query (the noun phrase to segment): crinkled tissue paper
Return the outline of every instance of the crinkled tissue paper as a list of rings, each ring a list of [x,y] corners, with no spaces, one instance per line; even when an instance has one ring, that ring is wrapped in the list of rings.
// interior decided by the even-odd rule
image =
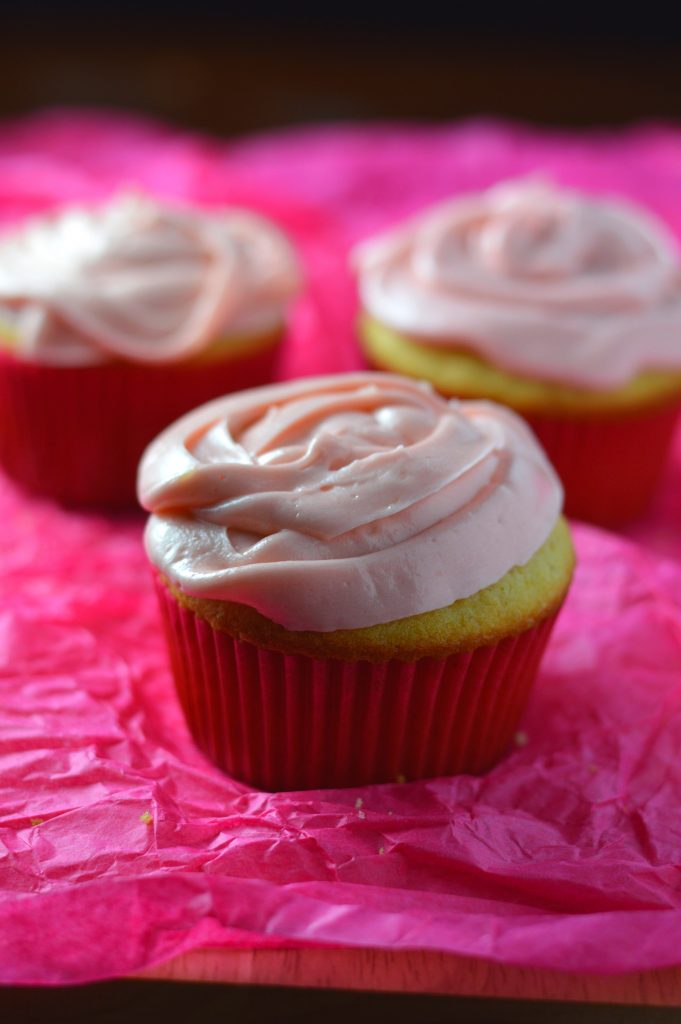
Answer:
[[[265,794],[226,778],[194,749],[175,697],[141,538],[144,517],[69,513],[0,481],[2,575],[0,579],[0,983],[80,983],[127,974],[200,946],[256,948],[321,944],[444,951],[514,964],[600,973],[652,968],[681,963],[681,434],[651,514],[624,536],[575,525],[579,567],[512,752],[483,778],[465,776],[336,791]],[[353,369],[361,364],[353,338],[355,298],[346,255],[352,243],[440,198],[508,177],[539,172],[576,187],[628,195],[649,205],[681,234],[681,131],[660,125],[589,136],[562,135],[494,122],[473,122],[443,127],[327,128],[220,143],[123,116],[61,111],[5,124],[0,129],[0,219],[5,223],[62,202],[99,199],[122,187],[212,206],[236,202],[257,208],[286,227],[303,253],[308,287],[295,310],[284,370],[286,375]]]

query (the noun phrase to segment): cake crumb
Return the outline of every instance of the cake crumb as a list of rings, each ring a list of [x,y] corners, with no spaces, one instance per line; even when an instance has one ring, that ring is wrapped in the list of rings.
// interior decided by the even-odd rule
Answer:
[[[358,797],[355,802],[355,808],[358,810],[362,808],[363,804],[363,799],[360,797]]]
[[[358,816],[361,820],[366,818],[366,812],[360,809],[358,812]]]
[[[140,821],[148,825],[153,822],[153,817],[149,810],[145,810],[140,816]]]
[[[379,855],[384,855],[385,853],[385,848],[384,846],[380,846],[378,851]]]
[[[406,782],[406,778],[404,774],[400,773],[396,776],[396,779],[397,783],[401,784]]]
[[[528,737],[526,732],[522,731],[517,731],[514,736],[514,741],[517,747],[525,747],[528,743]]]
[[[32,827],[35,827],[42,824],[44,821],[44,819],[37,817],[36,818],[32,818],[30,819],[30,823]]]

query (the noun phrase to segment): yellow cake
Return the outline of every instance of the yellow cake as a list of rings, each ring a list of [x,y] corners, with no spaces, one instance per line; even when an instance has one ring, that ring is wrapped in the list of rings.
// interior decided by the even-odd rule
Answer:
[[[607,391],[593,391],[555,382],[525,377],[494,365],[462,347],[444,347],[409,338],[365,314],[360,318],[358,329],[362,344],[369,361],[374,367],[429,381],[442,395],[466,398],[487,398],[507,405],[522,414],[535,413],[556,416],[565,414],[571,417],[605,417],[621,414],[629,415],[678,403],[681,396],[681,373],[659,370],[644,371],[620,386]]]
[[[460,599],[443,608],[368,627],[324,633],[289,630],[267,618],[251,607],[233,602],[192,597],[163,577],[163,583],[178,602],[218,631],[268,650],[307,656],[379,663],[395,659],[410,661],[422,657],[443,657],[495,644],[505,638],[531,628],[558,611],[569,588],[574,566],[574,552],[566,520],[561,516],[548,538],[526,564],[512,568],[500,579],[467,598]]]

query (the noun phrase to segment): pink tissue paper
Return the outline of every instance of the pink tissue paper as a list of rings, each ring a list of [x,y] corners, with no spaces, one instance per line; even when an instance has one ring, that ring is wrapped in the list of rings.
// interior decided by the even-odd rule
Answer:
[[[208,762],[192,744],[171,681],[152,581],[141,545],[143,515],[108,516],[68,512],[28,497],[2,478],[0,487],[0,983],[80,983],[130,973],[199,946],[250,947],[321,944],[440,950],[510,963],[601,973],[681,964],[681,440],[680,436],[654,508],[624,536],[575,525],[579,563],[574,586],[552,637],[534,694],[508,757],[487,774],[329,791],[267,794],[233,781]],[[625,193],[650,205],[681,234],[681,131],[657,126],[578,138],[485,121],[444,127],[333,128],[290,132],[225,145],[121,116],[55,112],[0,127],[0,219],[5,223],[63,201],[99,198],[124,185],[209,205],[242,202],[269,214],[290,231],[304,256],[309,288],[296,309],[285,375],[352,369],[360,364],[352,333],[355,299],[345,260],[349,244],[440,197],[535,170],[592,191]]]

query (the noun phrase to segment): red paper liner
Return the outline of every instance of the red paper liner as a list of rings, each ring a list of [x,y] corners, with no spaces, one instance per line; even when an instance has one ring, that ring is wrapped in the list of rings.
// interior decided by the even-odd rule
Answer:
[[[219,395],[268,382],[276,376],[279,344],[274,344],[252,355],[234,360],[217,360],[202,364],[166,366],[146,366],[122,363],[70,367],[43,365],[22,361],[5,352],[0,352],[0,464],[10,476],[33,492],[72,505],[122,507],[134,505],[137,465],[146,446],[162,429],[189,410]]]
[[[525,416],[560,476],[565,489],[565,511],[567,515],[608,527],[620,526],[641,516],[649,505],[662,472],[672,440],[681,405],[676,404],[637,414],[607,417],[565,418],[531,414]]]
[[[491,646],[444,658],[424,658],[411,662],[393,660],[380,664],[320,659],[265,650],[213,629],[208,623],[178,602],[158,578],[156,584],[178,694],[196,744],[210,759],[231,776],[268,791],[343,787],[485,771],[499,759],[511,742],[556,617],[552,615],[533,628]]]

